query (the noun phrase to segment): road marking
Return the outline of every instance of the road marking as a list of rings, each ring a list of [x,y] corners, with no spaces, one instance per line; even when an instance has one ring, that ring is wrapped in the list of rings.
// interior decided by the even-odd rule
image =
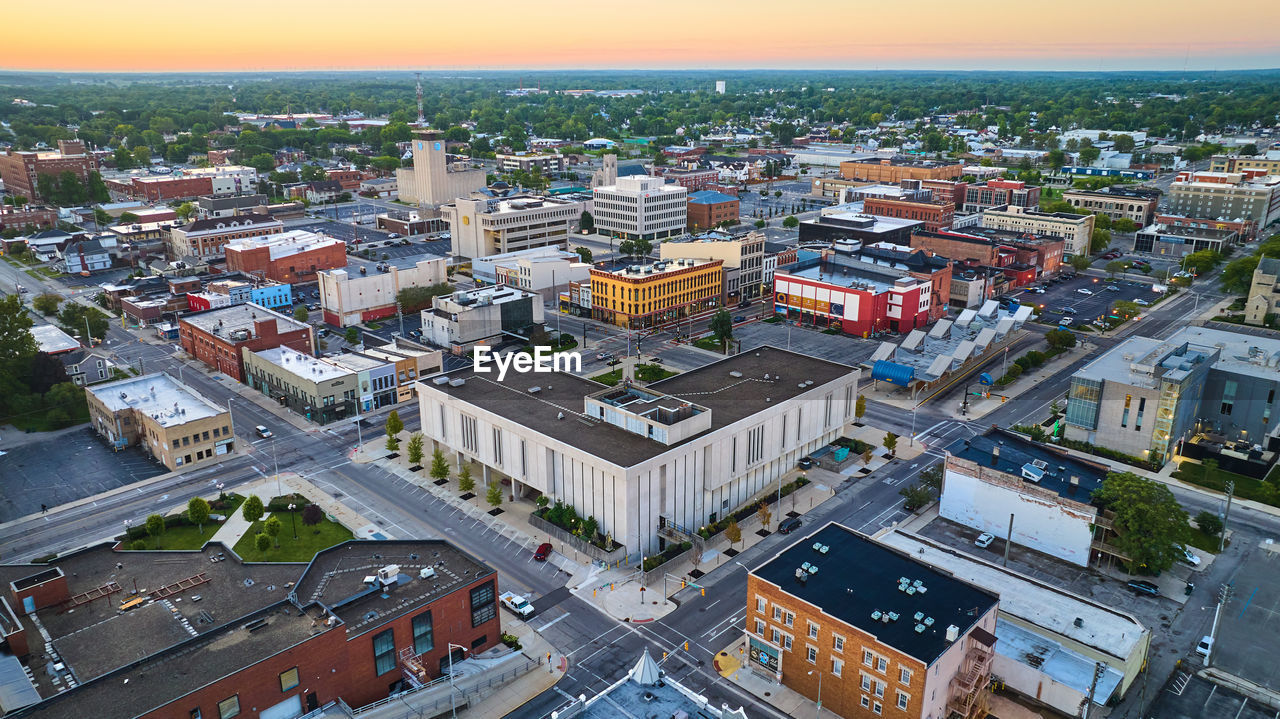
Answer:
[[[546,630],[555,624],[569,616],[570,615],[566,612],[555,619],[543,625],[535,631],[542,632]]]

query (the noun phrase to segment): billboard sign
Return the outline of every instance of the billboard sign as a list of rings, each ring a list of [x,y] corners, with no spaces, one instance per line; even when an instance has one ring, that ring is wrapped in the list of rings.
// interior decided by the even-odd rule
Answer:
[[[777,680],[781,681],[781,652],[780,647],[759,637],[748,634],[749,654],[750,663],[755,670],[774,675]]]

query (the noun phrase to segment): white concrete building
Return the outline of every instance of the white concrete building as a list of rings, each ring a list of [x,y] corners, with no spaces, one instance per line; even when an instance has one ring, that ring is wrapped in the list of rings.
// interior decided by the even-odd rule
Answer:
[[[665,238],[684,233],[687,225],[687,203],[688,189],[682,186],[666,183],[663,178],[641,175],[618,178],[615,185],[597,187],[593,190],[594,206],[593,217],[597,231],[603,234],[613,233],[622,238],[649,239]]]
[[[400,200],[427,206],[438,206],[460,197],[465,197],[485,186],[487,173],[483,168],[475,169],[467,167],[461,163],[449,164],[444,133],[437,130],[415,130],[411,146],[413,168],[399,168],[395,174]]]
[[[541,247],[552,247],[566,251],[572,230],[587,205],[577,201],[523,194],[504,197],[460,197],[439,209],[451,228],[451,254],[471,259]]]
[[[1008,534],[1011,518],[1013,523],[1012,539],[1015,543],[1081,566],[1091,565],[1095,524],[1109,526],[1109,522],[1090,501],[1093,491],[1099,488],[1110,468],[1072,457],[1054,448],[1033,442],[1015,433],[993,428],[987,433],[953,443],[946,449],[945,470],[939,510],[940,516],[977,530],[1004,537]]]
[[[365,275],[343,269],[317,272],[317,282],[325,323],[339,327],[344,327],[395,315],[397,294],[403,289],[411,287],[426,287],[447,282],[447,261],[444,257],[418,261],[414,267],[405,269],[389,266],[388,271]]]
[[[433,298],[433,307],[421,313],[422,340],[440,347],[465,351],[479,344],[499,344],[514,337],[506,333],[517,333],[544,322],[544,310],[541,296],[501,285],[467,290],[460,290],[452,294]]]
[[[499,284],[536,292],[564,286],[571,282],[585,281],[589,278],[591,264],[583,262],[577,253],[564,251],[554,247],[541,247],[474,259],[472,265],[472,276],[478,283]]]
[[[601,534],[610,534],[628,553],[653,552],[708,523],[724,517],[777,487],[778,479],[794,468],[797,460],[837,438],[854,413],[859,369],[770,347],[761,347],[646,386],[628,383],[611,388],[572,374],[507,374],[505,379],[469,368],[418,385],[423,432],[433,446],[449,453],[455,461],[480,463],[485,484],[508,478],[512,494],[519,498],[546,497],[573,506],[580,516],[596,518]]]
[[[1004,205],[987,209],[977,215],[983,228],[1029,233],[1039,236],[1057,237],[1064,240],[1064,252],[1072,255],[1089,254],[1089,246],[1095,224],[1095,216],[1089,213],[1081,214],[1060,212],[1050,213],[1014,206]],[[953,230],[958,228],[953,224]]]

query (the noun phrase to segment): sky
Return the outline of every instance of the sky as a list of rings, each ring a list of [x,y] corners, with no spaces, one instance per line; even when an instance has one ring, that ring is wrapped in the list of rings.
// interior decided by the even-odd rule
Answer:
[[[229,0],[210,5],[189,0],[58,0],[56,11],[41,3],[14,3],[5,12],[5,25],[23,31],[7,33],[0,51],[0,70],[181,71],[543,69],[762,69],[1155,70],[1220,70],[1280,67],[1280,1],[1234,0],[1209,18],[1210,4],[1186,0],[1079,0],[1069,3],[999,0],[976,3],[935,0],[831,0],[796,4],[772,0],[649,0],[637,3],[572,0],[491,0],[474,6],[454,0],[377,0],[367,3],[333,0],[293,3]]]

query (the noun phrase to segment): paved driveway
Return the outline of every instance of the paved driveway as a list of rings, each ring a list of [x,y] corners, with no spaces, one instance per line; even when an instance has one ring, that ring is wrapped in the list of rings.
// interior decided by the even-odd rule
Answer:
[[[1047,324],[1057,323],[1065,316],[1073,316],[1073,326],[1087,324],[1104,316],[1117,300],[1133,301],[1139,299],[1153,301],[1157,295],[1152,291],[1150,281],[1118,277],[1116,282],[1108,282],[1102,278],[1081,275],[1073,279],[1049,286],[1044,294],[1038,294],[1028,290],[1024,290],[1013,295],[1020,302],[1042,307],[1041,321]],[[1074,316],[1063,312],[1064,307],[1075,309]],[[1117,287],[1115,291],[1104,289],[1110,285]],[[1088,295],[1081,293],[1081,289],[1089,291]]]

